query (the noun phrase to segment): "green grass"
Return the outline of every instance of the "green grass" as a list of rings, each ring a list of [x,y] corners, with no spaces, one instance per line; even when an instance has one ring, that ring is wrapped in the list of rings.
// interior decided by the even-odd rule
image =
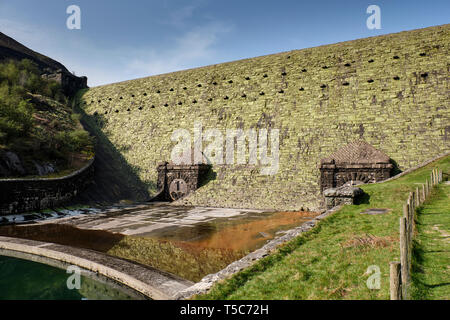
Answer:
[[[425,181],[432,169],[437,167],[443,170],[445,178],[450,174],[450,155],[400,178],[386,183],[364,185],[362,187],[368,195],[366,203],[344,207],[333,215],[321,221],[316,227],[284,245],[273,254],[257,262],[252,266],[217,284],[206,294],[194,298],[200,299],[389,299],[389,261],[399,260],[399,218],[402,214],[402,207],[411,191]],[[369,289],[366,284],[368,277],[367,268],[372,265],[379,266],[381,274],[381,289]],[[368,208],[387,208],[392,209],[389,213],[381,215],[361,215],[360,212]]]
[[[433,190],[431,196],[418,211],[417,222],[417,235],[414,241],[411,298],[414,299],[429,299],[450,300],[450,185],[444,185],[442,184]]]

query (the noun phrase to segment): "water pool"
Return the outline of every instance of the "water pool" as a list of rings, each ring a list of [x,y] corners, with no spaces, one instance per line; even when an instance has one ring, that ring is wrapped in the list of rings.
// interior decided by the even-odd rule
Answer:
[[[80,289],[68,289],[67,284],[67,278],[73,274],[67,274],[65,269],[33,261],[22,259],[15,257],[0,255],[0,300],[118,300],[143,299],[139,295],[126,288],[106,280],[84,270],[81,275],[81,285]],[[92,274],[92,277],[86,276],[86,274]]]

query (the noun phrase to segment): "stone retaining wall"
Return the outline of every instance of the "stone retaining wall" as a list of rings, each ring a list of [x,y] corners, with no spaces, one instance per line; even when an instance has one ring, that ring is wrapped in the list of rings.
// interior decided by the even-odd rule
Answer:
[[[94,157],[86,166],[67,176],[56,178],[15,179],[0,179],[0,216],[21,213],[55,207],[65,203],[71,199],[84,189],[92,181],[94,170]]]

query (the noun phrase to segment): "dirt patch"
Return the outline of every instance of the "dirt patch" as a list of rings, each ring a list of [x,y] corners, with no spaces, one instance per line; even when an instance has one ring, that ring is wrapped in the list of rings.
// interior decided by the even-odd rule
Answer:
[[[386,247],[390,246],[398,240],[394,237],[390,236],[384,237],[378,237],[370,234],[366,234],[361,236],[356,236],[348,240],[341,244],[341,247],[346,248],[370,247],[373,248],[382,247]]]

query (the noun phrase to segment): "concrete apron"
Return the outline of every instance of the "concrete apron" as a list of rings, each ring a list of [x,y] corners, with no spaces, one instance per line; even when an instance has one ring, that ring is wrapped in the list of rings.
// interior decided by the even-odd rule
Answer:
[[[85,269],[99,274],[126,286],[153,300],[169,300],[173,299],[182,291],[193,285],[193,282],[183,279],[175,275],[146,266],[118,258],[102,253],[87,249],[76,248],[62,245],[31,240],[6,237],[0,237],[0,249],[8,251],[19,252],[47,258],[59,261]]]

